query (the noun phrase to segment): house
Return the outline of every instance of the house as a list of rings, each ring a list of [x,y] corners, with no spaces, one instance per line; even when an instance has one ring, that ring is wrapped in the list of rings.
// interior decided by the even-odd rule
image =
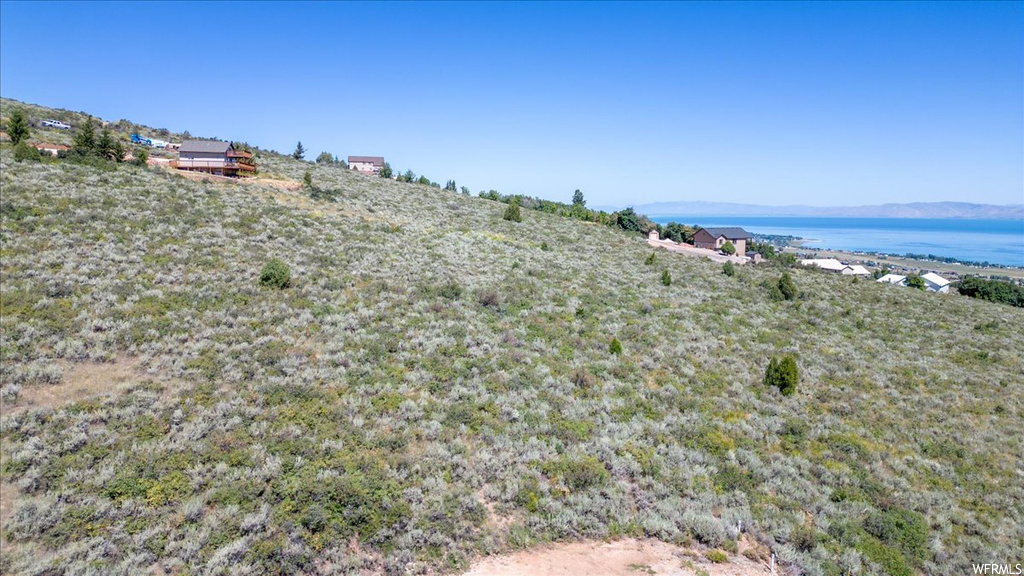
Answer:
[[[648,240],[653,241],[658,241],[660,240],[660,236],[657,230],[658,229],[651,229],[648,234]]]
[[[49,153],[54,156],[58,155],[60,151],[66,151],[70,149],[69,146],[59,144],[41,143],[37,143],[32,145],[35,148],[41,152],[45,152]]]
[[[727,242],[732,243],[736,250],[735,254],[738,256],[745,256],[747,240],[752,239],[752,235],[741,228],[737,227],[727,227],[723,228],[699,228],[693,237],[694,246],[698,248],[702,248],[714,250],[721,250],[722,246]]]
[[[229,176],[241,176],[254,175],[256,171],[256,166],[251,153],[241,150],[235,150],[230,142],[216,141],[190,140],[182,143],[179,150],[179,160],[171,163],[172,167],[182,170],[203,172],[216,175]]]
[[[827,258],[823,259],[801,259],[800,262],[802,266],[815,266],[821,269],[846,275],[870,275],[870,273],[864,266],[858,265],[851,265],[845,264],[834,258]]]
[[[933,272],[924,274],[920,276],[925,282],[926,286],[926,290],[932,292],[947,293],[950,285],[950,282],[941,276]]]
[[[876,282],[881,283],[886,283],[903,286],[906,286],[906,276],[896,274],[888,273],[878,279]]]
[[[374,175],[378,175],[380,171],[384,166],[385,162],[383,157],[361,156],[348,156],[348,163],[350,168],[364,174]]]

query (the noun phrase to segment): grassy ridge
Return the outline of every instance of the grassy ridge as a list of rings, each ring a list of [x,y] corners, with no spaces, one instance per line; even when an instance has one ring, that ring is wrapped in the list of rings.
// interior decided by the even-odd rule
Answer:
[[[1024,491],[1020,477],[1024,311],[985,302],[899,289],[806,270],[791,271],[802,296],[793,302],[773,302],[761,283],[777,279],[780,269],[743,266],[730,278],[715,263],[660,253],[652,266],[641,237],[527,210],[521,224],[502,220],[504,204],[265,155],[260,170],[299,180],[307,168],[319,186],[339,191],[333,204],[259,185],[205,184],[142,168],[20,164],[0,150],[3,396],[1,481],[18,489],[16,511],[5,524],[4,571],[29,574],[57,565],[71,572],[135,573],[155,563],[187,573],[457,569],[479,554],[551,539],[636,534],[729,547],[738,524],[807,573],[965,573],[972,562],[1017,561],[1024,555]],[[18,409],[22,394],[69,377],[69,365],[119,362],[138,358],[138,380],[108,397],[47,409]],[[760,384],[770,356],[796,353],[802,376],[795,395],[786,397]],[[290,265],[293,286],[283,291],[259,287],[259,270],[274,256]],[[608,353],[613,337],[621,342],[623,354]]]

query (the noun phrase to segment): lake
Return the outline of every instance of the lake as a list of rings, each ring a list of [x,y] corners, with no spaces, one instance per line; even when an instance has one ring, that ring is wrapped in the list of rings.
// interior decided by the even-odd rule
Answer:
[[[798,236],[807,239],[807,248],[828,248],[854,251],[877,252],[898,255],[909,253],[938,255],[966,261],[995,263],[1010,266],[1024,267],[1024,220],[903,219],[891,218],[787,217],[702,216],[670,215],[651,217],[652,221],[662,224],[674,222],[690,225],[696,224],[707,227],[739,226],[751,233]]]

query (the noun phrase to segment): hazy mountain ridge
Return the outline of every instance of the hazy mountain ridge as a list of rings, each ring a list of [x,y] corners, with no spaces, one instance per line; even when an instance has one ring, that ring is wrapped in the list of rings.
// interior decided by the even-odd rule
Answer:
[[[658,202],[633,206],[637,212],[650,216],[683,214],[689,215],[742,216],[786,216],[831,217],[894,218],[981,219],[1024,219],[1024,204],[1002,205],[981,204],[962,202],[940,202],[888,203],[880,205],[826,207],[803,205],[774,206],[701,201],[686,201],[682,202]]]

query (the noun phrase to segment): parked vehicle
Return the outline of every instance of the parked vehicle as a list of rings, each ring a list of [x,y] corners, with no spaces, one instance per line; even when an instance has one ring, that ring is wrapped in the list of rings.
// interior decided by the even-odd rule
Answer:
[[[68,130],[72,127],[67,124],[60,121],[50,119],[48,120],[43,120],[41,123],[42,126]]]

